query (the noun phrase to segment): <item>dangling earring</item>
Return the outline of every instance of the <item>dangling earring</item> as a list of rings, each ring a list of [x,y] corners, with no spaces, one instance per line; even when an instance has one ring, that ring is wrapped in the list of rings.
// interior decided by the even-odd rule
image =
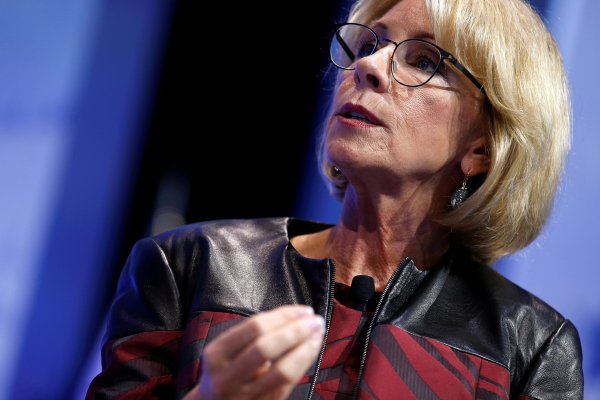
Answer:
[[[466,200],[469,195],[469,192],[467,187],[467,183],[469,176],[468,172],[464,178],[461,187],[454,191],[451,197],[450,204],[452,209],[456,209]]]
[[[332,176],[335,177],[339,176],[341,173],[341,171],[337,166],[333,165],[332,166]]]

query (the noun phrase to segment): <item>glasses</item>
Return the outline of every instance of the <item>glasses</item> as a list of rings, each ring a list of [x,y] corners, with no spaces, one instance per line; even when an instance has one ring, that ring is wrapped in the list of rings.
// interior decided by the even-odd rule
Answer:
[[[355,62],[374,53],[379,49],[382,42],[388,42],[395,45],[391,60],[391,69],[392,75],[397,82],[407,87],[419,87],[429,82],[439,72],[443,72],[443,61],[447,61],[458,70],[462,72],[478,89],[483,92],[483,86],[476,79],[454,56],[433,43],[419,39],[408,39],[397,43],[388,39],[380,39],[374,30],[364,25],[356,23],[345,23],[338,28],[333,36],[330,49],[330,55],[332,63],[341,69],[350,70],[355,69]]]

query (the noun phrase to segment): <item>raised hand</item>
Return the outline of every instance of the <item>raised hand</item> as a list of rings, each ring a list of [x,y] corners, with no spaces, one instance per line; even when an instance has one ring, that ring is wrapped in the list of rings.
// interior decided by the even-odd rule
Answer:
[[[257,314],[222,334],[207,345],[202,355],[202,377],[200,383],[186,396],[184,400],[243,399],[285,399],[299,380],[316,359],[322,343],[324,330],[324,321],[321,316],[315,315],[311,307],[300,305],[288,305],[270,311]]]

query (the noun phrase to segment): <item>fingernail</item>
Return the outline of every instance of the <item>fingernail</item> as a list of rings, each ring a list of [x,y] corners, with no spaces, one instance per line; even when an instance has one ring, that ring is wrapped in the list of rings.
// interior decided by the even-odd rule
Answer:
[[[298,317],[304,317],[314,315],[314,310],[312,307],[304,305],[298,307]]]
[[[319,315],[315,315],[314,317],[309,319],[308,323],[310,328],[312,332],[312,336],[316,339],[320,339],[322,336],[324,332],[325,328],[325,322],[323,318]]]

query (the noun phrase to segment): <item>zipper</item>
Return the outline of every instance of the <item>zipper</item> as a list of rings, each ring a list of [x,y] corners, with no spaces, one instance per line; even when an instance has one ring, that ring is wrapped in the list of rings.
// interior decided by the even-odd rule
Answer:
[[[329,295],[326,307],[326,314],[325,329],[322,346],[319,355],[317,359],[315,370],[311,383],[307,399],[308,400],[312,398],[316,384],[320,367],[325,350],[331,323],[331,319],[332,311],[331,313],[332,304],[335,293],[335,280],[336,270],[335,261],[331,259],[330,264],[330,272],[329,291]]]
[[[407,256],[400,264],[388,281],[377,304],[370,321],[367,330],[365,337],[363,350],[356,382],[353,390],[352,399],[357,400],[361,380],[364,373],[364,367],[368,350],[368,345],[374,324],[379,314],[382,305],[391,287],[395,282],[398,276],[404,268],[412,259]]]

